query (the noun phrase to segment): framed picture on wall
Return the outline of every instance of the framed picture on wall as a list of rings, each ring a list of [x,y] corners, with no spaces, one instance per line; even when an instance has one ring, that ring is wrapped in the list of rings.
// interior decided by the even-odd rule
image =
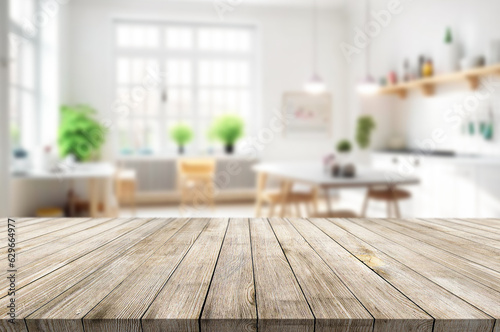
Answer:
[[[304,92],[286,92],[283,97],[283,103],[282,108],[286,126],[285,127],[284,135],[287,137],[293,137],[297,136],[304,137],[330,137],[331,131],[332,97],[329,93],[315,95]]]

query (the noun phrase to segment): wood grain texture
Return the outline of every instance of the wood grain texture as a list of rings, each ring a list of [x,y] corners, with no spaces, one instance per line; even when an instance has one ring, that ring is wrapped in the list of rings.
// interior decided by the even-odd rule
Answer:
[[[175,269],[195,242],[208,223],[208,218],[198,220],[189,220],[188,224],[184,227],[170,240],[144,262],[141,269],[136,270],[132,273],[104,299],[83,318],[86,332],[112,331],[123,331],[138,332],[142,331],[140,320],[153,301],[169,279]]]
[[[496,320],[496,324],[499,324],[500,312],[500,293],[489,288],[470,278],[466,277],[459,273],[410,250],[349,221],[341,219],[331,219],[330,221],[341,228],[349,232],[369,244],[397,260],[441,287],[456,295],[471,304]]]
[[[203,331],[216,332],[249,331],[257,331],[257,312],[255,300],[255,295],[249,223],[247,219],[231,219],[228,228],[226,236],[212,282],[201,317],[201,326]]]
[[[415,303],[435,319],[434,331],[491,331],[494,322],[492,318],[433,282],[385,253],[352,234],[345,229],[327,220],[311,219],[311,222],[355,256],[359,260]]]
[[[435,247],[404,234],[405,228],[399,228],[392,223],[382,219],[353,219],[351,221],[374,232],[375,233],[403,246],[428,258],[458,272],[491,288],[496,291],[500,291],[500,273],[461,257],[439,248]],[[396,228],[401,232],[395,232]]]
[[[196,331],[199,327],[199,320],[222,244],[228,224],[228,219],[212,219],[191,248],[158,295],[154,300],[142,318],[143,331]]]
[[[309,245],[291,224],[287,220],[272,218],[269,222],[296,277],[316,319],[316,326],[315,331],[327,331],[333,328],[339,331],[372,331],[373,323],[373,318],[341,280]],[[415,313],[411,318],[430,319],[430,317],[417,309]]]
[[[177,219],[173,221],[169,220],[160,221],[160,227],[151,234],[126,251],[112,262],[102,267],[75,285],[58,296],[38,310],[25,318],[28,327],[30,332],[40,332],[49,330],[54,332],[75,331],[84,331],[82,318],[127,277],[129,273],[142,268],[142,263],[154,253],[178,231],[186,223],[187,219]]]
[[[36,274],[36,278],[23,287],[19,286],[16,296],[16,300],[20,304],[17,309],[16,313],[18,319],[23,319],[49,301],[68,289],[81,280],[101,267],[107,265],[136,243],[151,234],[161,226],[162,220],[156,219],[152,220],[148,219],[136,219],[119,227],[121,232],[116,233],[112,231],[112,239],[102,235],[103,241],[108,241],[106,244],[76,259],[69,264],[59,264],[62,266],[57,269],[47,269],[51,271],[44,275]],[[5,295],[0,301],[0,328],[4,328],[7,331],[17,331],[5,320],[8,319],[6,303],[8,299]],[[44,263],[48,266],[54,265],[59,266],[58,262],[52,262],[48,260]],[[81,246],[81,241],[77,246]],[[64,256],[59,258],[64,260]],[[82,251],[83,247],[78,249]]]
[[[496,230],[500,230],[500,219],[478,219],[462,218],[458,220],[460,220],[464,222],[466,222],[475,226],[479,225],[481,226],[485,226],[486,228],[485,227],[486,230],[490,229],[494,229],[491,231],[494,231],[499,232]],[[452,219],[455,220],[457,219]]]
[[[288,330],[293,331],[314,331],[314,317],[298,283],[276,238],[271,227],[266,219],[250,219],[250,226],[257,304],[259,321],[258,326],[259,331],[271,332]]]
[[[424,225],[418,220],[404,220],[391,219],[390,223],[404,227],[405,233],[422,241],[439,248],[477,263],[494,270],[500,272],[500,249],[496,248],[472,241],[468,239],[453,235],[449,233],[439,231],[437,226],[430,228]]]
[[[0,331],[12,332],[65,331],[93,332],[194,331],[270,331],[274,332],[305,331],[375,331],[500,332],[500,272],[494,270],[500,259],[496,254],[499,220],[477,220],[293,219],[135,219],[19,219],[19,248],[16,301],[17,325],[9,324],[6,292],[0,294]],[[2,271],[5,289],[8,281]]]
[[[115,219],[110,223],[106,223],[95,227],[83,234],[74,234],[74,236],[63,238],[55,243],[49,243],[26,252],[21,251],[18,255],[17,264],[19,270],[17,284],[19,289],[31,281],[41,277],[79,258],[124,234],[131,231],[135,228],[148,222],[150,219],[137,219],[133,220],[127,219]],[[6,273],[1,275],[2,278],[8,274]]]
[[[308,221],[303,219],[291,219],[290,222],[305,239],[310,246],[315,250],[342,281],[353,293],[372,315],[375,320],[374,331],[392,331],[410,329],[414,331],[430,331],[433,319],[408,298],[365,265],[349,252]],[[390,319],[398,316],[396,320]]]

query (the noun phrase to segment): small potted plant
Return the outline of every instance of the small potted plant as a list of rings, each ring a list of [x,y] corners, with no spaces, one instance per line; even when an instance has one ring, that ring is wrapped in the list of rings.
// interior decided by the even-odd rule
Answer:
[[[96,110],[86,105],[78,105],[76,106],[61,106],[61,117],[58,134],[58,142],[59,152],[62,157],[73,157],[76,161],[83,162],[97,159],[101,148],[105,142],[107,132],[107,128],[100,123],[96,118]]]
[[[357,123],[356,138],[358,145],[362,150],[366,149],[370,146],[371,140],[371,135],[372,131],[376,128],[375,122],[371,116],[360,116]]]
[[[172,139],[178,146],[178,150],[179,154],[183,154],[185,145],[191,142],[194,136],[192,128],[188,125],[186,124],[180,123],[178,124],[173,126],[170,130],[170,135]]]
[[[332,169],[332,175],[336,177],[337,176],[341,176],[350,177],[354,176],[354,166],[347,161],[349,161],[347,156],[351,152],[352,148],[352,143],[348,140],[345,139],[338,142],[336,148],[338,155],[337,161],[334,165]],[[347,168],[347,173],[346,171]]]
[[[344,155],[349,153],[352,149],[352,145],[350,141],[345,139],[340,141],[339,141],[337,145],[337,152]]]
[[[224,144],[226,153],[231,154],[234,152],[234,146],[237,141],[243,136],[244,132],[244,122],[242,118],[236,115],[227,114],[219,117],[215,119],[212,125],[210,132],[210,136],[220,141]]]

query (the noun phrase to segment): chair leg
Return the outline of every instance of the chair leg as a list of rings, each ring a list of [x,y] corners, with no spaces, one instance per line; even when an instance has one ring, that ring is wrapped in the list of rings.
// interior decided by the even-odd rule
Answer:
[[[317,215],[319,210],[318,205],[319,195],[319,191],[317,187],[316,186],[313,190],[313,194],[312,209],[314,215]]]
[[[367,209],[368,209],[369,199],[369,190],[366,194],[363,205],[361,215],[364,219],[366,217]]]
[[[300,204],[298,203],[295,204],[296,216],[300,218],[301,217],[301,213]]]
[[[401,218],[400,212],[399,205],[397,200],[394,200],[393,202],[393,206],[395,214],[395,217],[399,219],[400,218]]]
[[[271,203],[269,207],[269,217],[274,217],[276,205],[277,204]]]
[[[131,190],[130,195],[131,199],[132,213],[133,216],[136,216],[136,189],[135,184],[132,184],[131,188],[129,189]]]
[[[388,201],[386,202],[387,212],[387,218],[391,218],[392,216],[392,201]]]
[[[311,205],[310,207],[311,203],[310,205],[311,202],[307,202],[305,203],[306,215],[308,217],[312,217],[311,210]]]

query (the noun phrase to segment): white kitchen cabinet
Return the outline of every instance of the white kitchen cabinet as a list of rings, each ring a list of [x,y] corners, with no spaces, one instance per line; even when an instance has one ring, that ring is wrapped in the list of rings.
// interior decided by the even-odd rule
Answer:
[[[481,166],[478,166],[477,171],[477,213],[476,217],[485,218],[500,218],[500,165],[485,165]]]
[[[412,194],[412,198],[407,201],[402,201],[400,205],[403,217],[432,218],[500,217],[500,160],[492,162],[491,159],[485,160],[479,158],[418,156],[407,154],[375,153],[372,159],[374,167],[379,169],[397,171],[401,174],[410,174],[419,177],[421,181],[420,185],[406,187]]]

